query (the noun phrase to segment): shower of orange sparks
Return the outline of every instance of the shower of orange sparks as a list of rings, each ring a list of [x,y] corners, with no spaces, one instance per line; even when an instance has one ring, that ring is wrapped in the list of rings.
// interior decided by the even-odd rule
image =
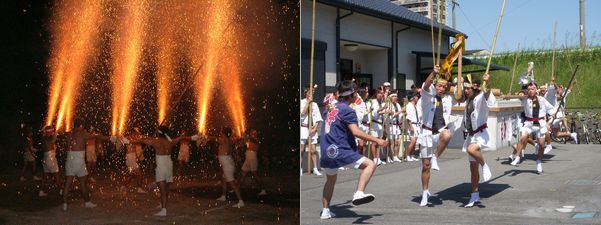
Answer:
[[[244,107],[242,99],[242,93],[240,79],[240,70],[238,61],[234,55],[229,61],[226,72],[221,74],[221,80],[228,82],[224,82],[225,86],[224,88],[221,88],[223,95],[226,99],[227,105],[232,118],[234,128],[238,136],[242,136],[243,133],[246,129],[246,124],[243,111]]]
[[[129,112],[129,108],[132,98],[138,71],[139,62],[142,51],[144,35],[144,24],[147,17],[146,1],[138,0],[136,1],[127,1],[125,7],[125,12],[123,12],[123,18],[119,27],[121,29],[119,39],[113,43],[112,50],[114,56],[113,85],[112,128],[111,133],[114,135],[120,135],[124,133],[125,125]]]
[[[172,56],[173,52],[172,46],[168,43],[162,43],[159,50],[157,78],[158,102],[159,111],[158,116],[158,123],[156,124],[161,124],[165,119],[166,114],[168,105],[167,104],[169,96],[170,79],[171,79],[169,75],[173,73],[173,60]]]
[[[174,71],[174,57],[176,54],[176,44],[174,43],[175,39],[176,26],[180,24],[181,6],[168,1],[169,2],[162,2],[163,5],[160,6],[160,13],[156,16],[159,18],[158,43],[157,68],[156,79],[157,77],[157,94],[158,116],[158,124],[162,124],[165,120],[168,112],[170,93]]]
[[[69,131],[78,91],[89,57],[93,53],[98,31],[96,24],[100,19],[102,9],[102,5],[100,1],[92,1],[82,4],[78,1],[73,0],[61,2],[56,11],[57,19],[52,27],[53,40],[50,63],[49,62],[51,83],[48,111],[46,121],[46,125],[51,125],[56,112],[60,97],[59,115],[57,117],[57,122],[56,130],[61,129],[62,123],[66,124],[66,130]]]
[[[203,72],[197,75],[196,90],[196,94],[198,98],[198,111],[199,120],[198,129],[201,134],[205,134],[208,108],[211,102],[211,91],[214,85],[217,71],[218,61],[221,57],[223,40],[227,34],[222,33],[227,27],[231,19],[230,17],[232,14],[231,7],[227,5],[227,1],[213,1],[209,11],[212,12],[208,24],[206,43],[204,54],[206,55],[206,59],[203,64]]]

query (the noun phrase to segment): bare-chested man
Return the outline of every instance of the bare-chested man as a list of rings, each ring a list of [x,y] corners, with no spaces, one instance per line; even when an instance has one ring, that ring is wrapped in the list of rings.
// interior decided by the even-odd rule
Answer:
[[[76,118],[74,121],[74,128],[69,135],[67,134],[68,147],[67,160],[66,158],[65,169],[66,179],[63,200],[63,210],[67,211],[67,204],[72,183],[74,178],[77,177],[81,187],[83,197],[85,202],[84,205],[85,208],[93,208],[97,206],[90,201],[90,197],[88,189],[87,177],[88,173],[85,162],[86,142],[91,139],[109,140],[109,137],[96,134],[91,134],[84,129],[84,121],[80,118]]]
[[[216,200],[222,201],[226,201],[227,187],[228,182],[236,194],[239,201],[232,207],[243,207],[244,205],[239,189],[234,179],[235,165],[231,155],[233,150],[235,140],[232,136],[232,130],[228,127],[223,127],[220,135],[216,137],[212,136],[207,136],[206,139],[217,141],[219,145],[218,150],[218,158],[223,171],[222,184],[222,195]]]
[[[259,196],[266,195],[267,193],[263,184],[257,172],[258,166],[258,159],[257,155],[260,142],[257,131],[253,129],[250,132],[249,136],[245,138],[247,147],[245,154],[245,160],[242,166],[241,171],[241,175],[238,182],[241,186],[243,184],[248,173],[250,173],[252,177],[256,183],[262,189],[258,194]]]

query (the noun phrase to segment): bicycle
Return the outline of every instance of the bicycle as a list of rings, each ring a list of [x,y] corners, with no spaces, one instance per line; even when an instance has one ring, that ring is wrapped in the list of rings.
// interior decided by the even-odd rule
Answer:
[[[582,134],[583,132],[582,138],[579,138],[580,143],[584,142],[587,144],[591,143],[590,142],[590,136],[589,131],[587,127],[587,119],[585,114],[578,112],[577,111],[577,115],[579,119],[581,122]]]

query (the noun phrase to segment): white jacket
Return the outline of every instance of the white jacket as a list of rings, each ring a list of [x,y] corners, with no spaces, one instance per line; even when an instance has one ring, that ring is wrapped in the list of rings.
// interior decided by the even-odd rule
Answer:
[[[436,100],[435,96],[436,94],[436,90],[434,84],[431,84],[428,91],[424,88],[425,82],[422,86],[422,93],[421,97],[422,105],[422,110],[423,116],[422,114],[423,121],[421,121],[423,125],[431,129],[433,125],[433,120],[435,112],[435,104]],[[453,102],[453,97],[449,94],[443,94],[442,97],[443,110],[443,114],[444,120],[446,125],[448,125],[449,129],[454,130],[454,129],[450,123],[450,118]]]
[[[312,111],[312,115],[313,125],[316,125],[317,122],[323,121],[317,103],[313,102],[312,103],[311,109]],[[309,113],[307,113],[304,115],[302,115],[302,112],[307,103],[307,101],[306,99],[302,99],[300,103],[300,108],[301,118],[300,116],[301,125],[306,125],[308,126],[309,119],[308,117]]]
[[[473,101],[474,109],[470,116],[472,128],[474,131],[487,122],[488,117],[489,109],[496,104],[496,99],[494,95],[493,95],[491,91],[488,97],[488,101],[485,97],[485,92],[481,92],[475,96]],[[467,119],[467,103],[465,108],[464,113],[465,118]]]
[[[555,107],[548,102],[544,97],[540,96],[536,96],[540,105],[539,113],[538,117],[541,118],[545,116],[545,114],[551,115],[552,116],[553,115],[555,111]],[[532,100],[530,98],[526,98],[521,101],[525,115],[528,118],[532,118],[533,108]]]

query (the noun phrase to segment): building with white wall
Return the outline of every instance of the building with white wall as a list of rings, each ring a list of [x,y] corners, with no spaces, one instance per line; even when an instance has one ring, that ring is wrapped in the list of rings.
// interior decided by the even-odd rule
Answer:
[[[356,78],[360,82],[367,82],[372,89],[387,81],[392,83],[393,88],[408,90],[413,83],[420,85],[428,74],[427,68],[433,67],[431,58],[421,58],[421,68],[417,68],[415,51],[432,51],[432,44],[429,19],[421,15],[394,4],[387,0],[317,0],[315,14],[315,45],[313,82],[320,86],[315,93],[314,99],[321,99],[325,93],[333,91],[337,83],[344,79]],[[312,0],[301,0],[301,66],[302,70],[301,81],[302,87],[308,87],[309,81],[312,23]],[[443,26],[442,33],[442,53],[448,53],[449,38],[460,32],[447,26]],[[438,25],[435,21],[433,29],[438,30]]]

